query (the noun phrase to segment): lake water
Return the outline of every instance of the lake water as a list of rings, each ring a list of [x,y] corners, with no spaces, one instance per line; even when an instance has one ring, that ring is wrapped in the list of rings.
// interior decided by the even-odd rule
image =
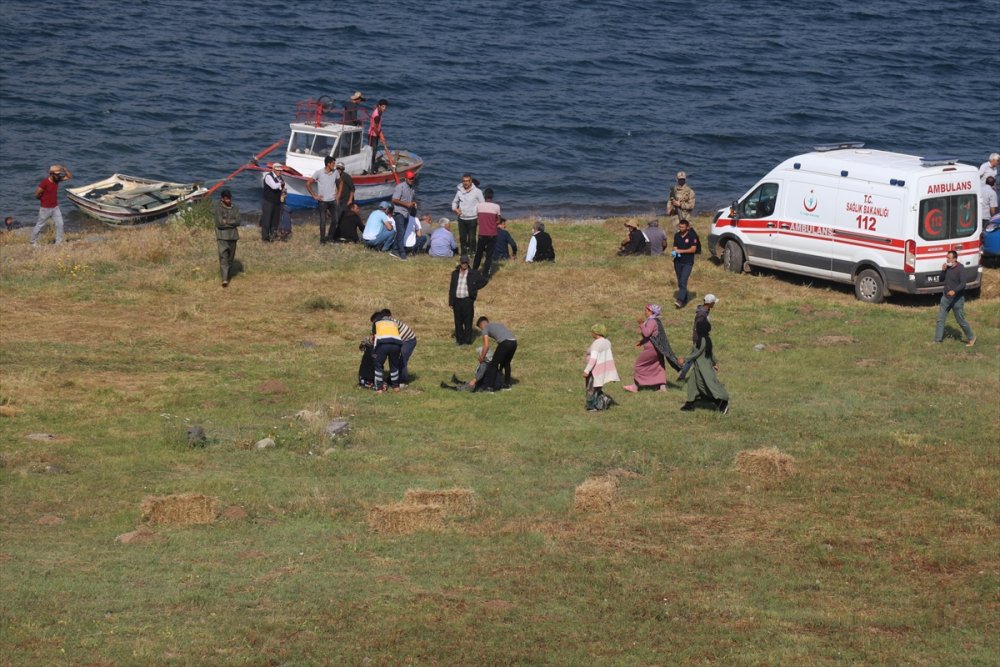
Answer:
[[[32,192],[51,162],[64,162],[74,173],[76,186],[119,172],[173,180],[214,182],[287,133],[296,100],[327,95],[342,101],[356,89],[391,101],[384,126],[390,146],[411,149],[427,160],[417,191],[425,211],[446,214],[459,176],[467,170],[495,190],[506,214],[596,217],[623,214],[648,215],[661,210],[677,169],[687,171],[701,211],[721,206],[742,193],[778,161],[820,143],[864,139],[869,147],[926,155],[951,155],[977,165],[1000,146],[1000,78],[995,65],[999,2],[762,2],[634,3],[617,1],[557,0],[542,3],[406,1],[393,3],[153,2],[70,1],[53,4],[8,0],[0,4],[0,157],[5,168],[0,184],[0,212],[31,224],[38,211]],[[245,209],[259,206],[255,178],[246,174],[232,184],[237,203]],[[64,214],[74,208],[61,196]]]

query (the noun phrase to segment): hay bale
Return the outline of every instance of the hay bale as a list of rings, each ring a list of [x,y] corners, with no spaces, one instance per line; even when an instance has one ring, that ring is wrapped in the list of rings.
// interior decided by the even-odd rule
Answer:
[[[395,533],[404,534],[422,530],[442,530],[444,526],[443,521],[445,513],[444,507],[436,504],[413,504],[399,503],[390,505],[377,505],[371,508],[368,517],[369,526],[373,531],[381,533]]]
[[[187,493],[164,496],[149,496],[143,499],[141,506],[142,519],[153,524],[167,524],[182,525],[211,523],[215,521],[217,513],[218,499],[197,493]]]
[[[454,488],[435,491],[419,489],[409,489],[404,493],[403,505],[438,505],[442,506],[447,516],[468,516],[474,513],[476,506],[476,498],[473,489]]]
[[[775,447],[753,450],[745,450],[738,453],[735,462],[736,469],[741,473],[764,479],[783,479],[795,473],[794,458],[781,452]]]
[[[575,489],[574,506],[575,511],[594,512],[604,512],[610,510],[617,500],[619,482],[617,476],[604,476],[587,479]]]

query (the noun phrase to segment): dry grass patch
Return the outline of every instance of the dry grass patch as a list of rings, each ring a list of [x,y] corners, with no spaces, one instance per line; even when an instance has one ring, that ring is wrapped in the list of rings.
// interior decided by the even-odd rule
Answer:
[[[735,462],[736,469],[741,473],[765,480],[778,480],[783,479],[795,473],[794,458],[772,447],[753,450],[746,450],[738,453]]]
[[[153,524],[162,524],[185,525],[213,523],[216,518],[219,501],[215,498],[197,493],[186,493],[163,496],[149,496],[143,499],[140,507],[143,520]]]
[[[0,405],[0,416],[12,418],[17,416],[21,411],[18,407],[8,404]]]
[[[437,531],[443,530],[445,511],[444,507],[438,504],[413,504],[399,503],[387,505],[376,505],[369,510],[368,521],[371,530],[378,533],[386,533],[407,534],[422,530]]]
[[[596,477],[587,479],[576,488],[574,498],[574,510],[581,512],[599,513],[609,511],[614,505],[618,499],[619,483],[617,476],[609,476]]]
[[[827,346],[842,344],[851,344],[855,342],[854,337],[849,335],[825,335],[817,338],[816,341],[818,345]]]
[[[417,489],[409,489],[404,493],[403,505],[440,505],[447,516],[468,516],[474,513],[476,506],[476,497],[473,489],[454,488],[436,491]]]

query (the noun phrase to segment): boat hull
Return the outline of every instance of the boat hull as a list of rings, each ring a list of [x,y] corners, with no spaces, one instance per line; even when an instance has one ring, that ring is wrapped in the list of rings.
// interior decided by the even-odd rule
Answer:
[[[70,201],[87,215],[113,226],[126,226],[155,221],[166,217],[177,210],[182,204],[195,201],[204,196],[208,191],[199,184],[167,182],[115,173],[110,177],[94,183],[74,188],[66,188],[66,194]]]
[[[408,150],[393,151],[394,170],[382,171],[373,174],[351,173],[355,188],[355,201],[362,205],[390,199],[396,186],[403,178],[403,174],[408,171],[419,173],[424,164],[423,159]],[[286,205],[291,209],[315,209],[318,203],[309,193],[306,187],[306,181],[316,172],[302,173],[285,170],[284,178],[287,190]],[[291,158],[286,164],[291,166],[296,164]],[[323,165],[320,159],[317,169]],[[312,164],[305,169],[312,168]]]

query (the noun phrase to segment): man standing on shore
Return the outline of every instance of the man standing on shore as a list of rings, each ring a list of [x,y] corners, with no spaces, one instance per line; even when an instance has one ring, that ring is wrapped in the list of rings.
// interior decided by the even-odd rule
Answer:
[[[271,170],[263,177],[262,198],[262,209],[260,222],[262,241],[268,243],[274,240],[279,228],[285,184],[281,175],[283,165],[279,163],[272,163]]]
[[[470,345],[472,341],[472,322],[474,314],[474,305],[478,291],[485,283],[478,272],[469,266],[470,261],[468,255],[461,255],[459,264],[452,273],[449,291],[449,305],[453,310],[456,345]]]
[[[462,176],[461,182],[457,187],[457,191],[452,203],[452,208],[458,218],[460,252],[464,256],[476,250],[476,230],[478,222],[477,211],[478,205],[485,201],[482,193],[474,183],[471,174],[467,173]]]
[[[341,218],[350,210],[351,205],[354,201],[355,191],[355,186],[352,178],[346,170],[346,164],[342,161],[336,162],[336,167],[338,174],[337,197],[339,208],[339,214]]]
[[[964,294],[966,283],[963,274],[964,269],[958,260],[956,251],[951,250],[947,252],[947,260],[943,267],[942,282],[944,287],[940,303],[934,339],[934,344],[943,342],[945,321],[949,311],[953,311],[957,323],[967,337],[966,347],[973,347],[976,341],[976,337],[964,314]]]
[[[340,172],[336,168],[336,160],[331,156],[325,156],[324,161],[324,167],[316,172],[306,182],[306,188],[310,195],[318,202],[320,242],[321,246],[334,237],[340,214],[337,196]],[[318,192],[314,190],[313,186],[318,183]]]
[[[47,177],[40,182],[33,196],[40,201],[40,206],[38,218],[31,235],[31,245],[37,248],[39,235],[44,228],[48,220],[52,219],[55,229],[55,245],[63,243],[64,227],[64,222],[58,203],[58,185],[61,181],[72,179],[72,174],[62,164],[51,165]]]
[[[675,225],[681,220],[692,220],[696,199],[695,193],[691,187],[686,184],[686,172],[680,171],[676,174],[677,184],[671,188],[667,205],[666,212],[668,216],[672,216],[672,221]]]
[[[480,265],[484,260],[482,274],[487,281],[491,276],[491,269],[497,241],[497,225],[501,218],[499,205],[493,202],[494,194],[492,188],[487,188],[483,193],[485,201],[477,205],[477,218],[479,237],[472,269],[479,270]]]
[[[405,244],[405,238],[409,217],[416,215],[415,176],[414,171],[406,171],[403,179],[395,187],[391,201],[395,211],[394,216],[396,228],[395,248],[389,253],[395,257],[402,260],[408,259]]]
[[[223,189],[220,194],[220,200],[214,204],[214,215],[220,268],[221,286],[225,289],[229,284],[232,266],[235,260],[236,249],[239,236],[239,209],[232,202],[232,195],[230,189]]]
[[[982,164],[979,169],[979,173],[981,184],[985,183],[986,179],[991,176],[994,178],[994,188],[996,185],[997,169],[1000,164],[1000,153],[992,153],[989,157],[987,161]]]

